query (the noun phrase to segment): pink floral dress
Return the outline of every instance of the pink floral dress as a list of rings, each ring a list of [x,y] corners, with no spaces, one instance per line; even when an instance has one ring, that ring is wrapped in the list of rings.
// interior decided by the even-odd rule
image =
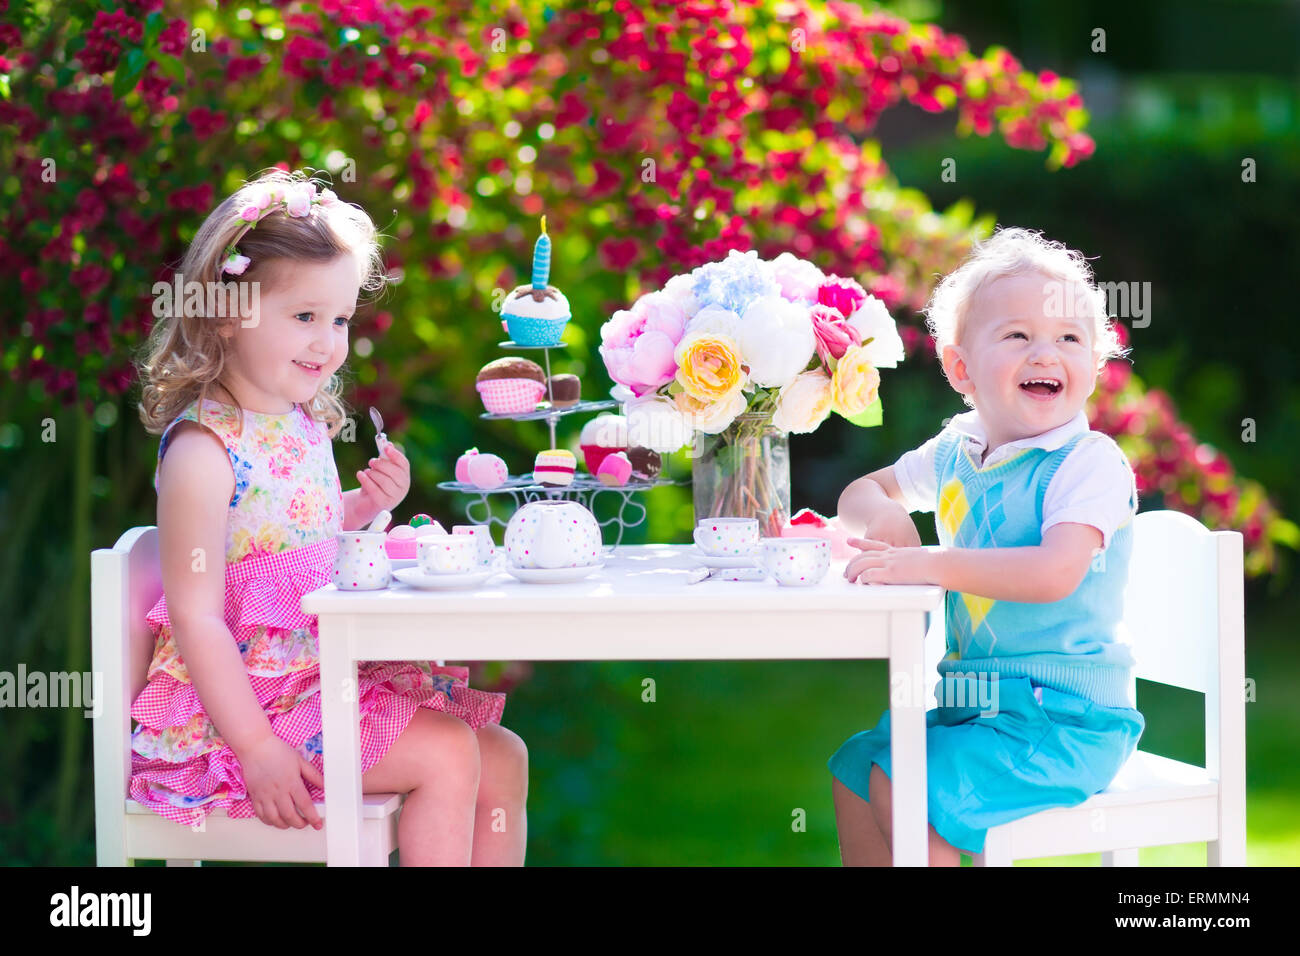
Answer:
[[[245,665],[250,684],[275,733],[323,771],[316,616],[301,612],[300,597],[329,583],[345,506],[326,425],[311,418],[300,405],[280,416],[243,410],[243,429],[236,408],[207,399],[200,415],[197,401],[171,423],[160,439],[159,465],[178,421],[196,421],[214,432],[226,448],[236,481],[227,520],[224,616]],[[164,595],[146,617],[156,638],[147,684],[133,704],[130,715],[140,724],[133,734],[130,798],[177,823],[197,824],[219,806],[233,819],[256,816],[245,789],[240,763],[208,717],[178,653]],[[506,695],[469,688],[467,668],[416,662],[359,662],[361,771],[375,765],[405,729],[419,706],[455,715],[475,728],[500,721]],[[304,781],[314,802],[324,799],[323,790]]]

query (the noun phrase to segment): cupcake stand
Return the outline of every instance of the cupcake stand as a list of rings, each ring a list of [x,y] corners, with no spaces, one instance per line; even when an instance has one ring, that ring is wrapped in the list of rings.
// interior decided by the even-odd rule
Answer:
[[[622,486],[608,486],[590,474],[575,474],[571,484],[559,487],[537,484],[530,473],[511,477],[498,487],[487,491],[470,483],[453,480],[441,482],[436,487],[477,497],[466,505],[465,514],[469,523],[506,526],[509,522],[492,513],[490,495],[509,494],[513,500],[512,513],[524,504],[536,500],[555,499],[576,500],[595,515],[602,529],[613,526],[617,528],[613,545],[605,544],[609,553],[621,543],[625,529],[638,526],[647,516],[645,505],[632,499],[634,495],[662,485],[683,484],[660,476],[653,480],[639,480],[634,477]],[[549,432],[549,448],[556,448],[556,423],[564,416],[579,413],[591,414],[615,408],[619,405],[613,399],[594,401],[581,400],[573,406],[557,407],[549,400],[554,397],[548,393],[547,400],[532,411],[507,414],[482,413],[480,417],[487,420],[546,421]],[[551,374],[549,355],[552,346],[530,346],[507,341],[498,344],[508,351],[542,351],[549,390]],[[617,509],[611,517],[601,520],[595,508],[596,498],[602,495],[614,495],[618,501]]]

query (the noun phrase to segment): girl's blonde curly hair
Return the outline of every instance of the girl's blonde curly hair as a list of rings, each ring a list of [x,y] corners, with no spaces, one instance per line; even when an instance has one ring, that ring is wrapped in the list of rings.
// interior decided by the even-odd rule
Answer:
[[[239,216],[254,187],[270,183],[297,184],[312,181],[320,188],[330,184],[299,170],[291,173],[276,168],[264,170],[221,203],[205,219],[187,250],[178,271],[182,286],[190,282],[226,284],[225,302],[250,301],[241,283],[273,281],[275,267],[287,261],[327,262],[346,252],[353,253],[360,265],[362,292],[373,298],[388,282],[380,249],[380,233],[361,207],[341,201],[312,205],[307,216],[290,216],[283,210],[266,215],[238,241],[238,252],[252,260],[240,276],[222,273],[227,247],[247,223]],[[174,304],[169,313],[155,322],[136,362],[143,385],[139,413],[147,432],[158,435],[194,401],[208,398],[211,386],[219,380],[227,359],[227,341],[218,330],[231,319]],[[343,383],[336,372],[304,407],[310,417],[325,424],[331,439],[340,432],[348,411],[340,396]],[[242,430],[243,410],[231,393],[237,409]]]
[[[967,258],[937,285],[924,312],[929,332],[935,339],[936,354],[942,359],[944,347],[961,343],[970,306],[979,290],[999,278],[1038,272],[1072,286],[1077,284],[1082,294],[1068,303],[1070,307],[1085,310],[1079,317],[1091,323],[1093,352],[1099,372],[1110,359],[1125,357],[1131,350],[1122,347],[1114,325],[1108,315],[1106,296],[1094,283],[1091,266],[1082,253],[1067,248],[1064,244],[1044,238],[1040,232],[1017,227],[997,229],[988,239],[976,242]],[[968,407],[975,407],[969,396],[962,394]]]

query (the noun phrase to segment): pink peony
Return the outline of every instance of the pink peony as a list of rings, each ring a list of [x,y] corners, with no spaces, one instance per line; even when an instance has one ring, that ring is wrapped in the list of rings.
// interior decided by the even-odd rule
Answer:
[[[296,187],[291,187],[286,198],[288,215],[295,217],[303,217],[308,215],[315,192],[314,184],[307,183]]]
[[[817,303],[838,309],[842,316],[851,316],[866,298],[866,291],[854,280],[831,275],[817,290]]]
[[[686,314],[674,299],[662,292],[651,292],[639,298],[630,310],[618,310],[601,328],[602,344],[599,351],[612,380],[631,389],[638,398],[674,380],[678,368],[673,354],[684,334],[687,318]]]
[[[817,354],[825,366],[829,366],[830,359],[840,359],[849,347],[861,344],[862,338],[858,331],[844,316],[838,309],[820,303],[810,309],[810,316],[816,341]]]

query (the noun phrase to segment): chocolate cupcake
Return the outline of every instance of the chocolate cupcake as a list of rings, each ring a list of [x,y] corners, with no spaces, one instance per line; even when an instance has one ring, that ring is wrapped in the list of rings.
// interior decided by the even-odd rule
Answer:
[[[639,446],[628,449],[627,454],[632,466],[633,477],[644,480],[653,480],[659,475],[662,465],[661,456],[656,452],[648,448]]]
[[[476,383],[496,380],[521,378],[533,380],[545,386],[546,376],[541,366],[529,360],[518,357],[505,357],[489,363],[481,369],[476,378]]]
[[[548,383],[548,394],[553,407],[570,407],[578,403],[580,399],[580,381],[578,376],[570,374],[560,374],[551,376]]]

